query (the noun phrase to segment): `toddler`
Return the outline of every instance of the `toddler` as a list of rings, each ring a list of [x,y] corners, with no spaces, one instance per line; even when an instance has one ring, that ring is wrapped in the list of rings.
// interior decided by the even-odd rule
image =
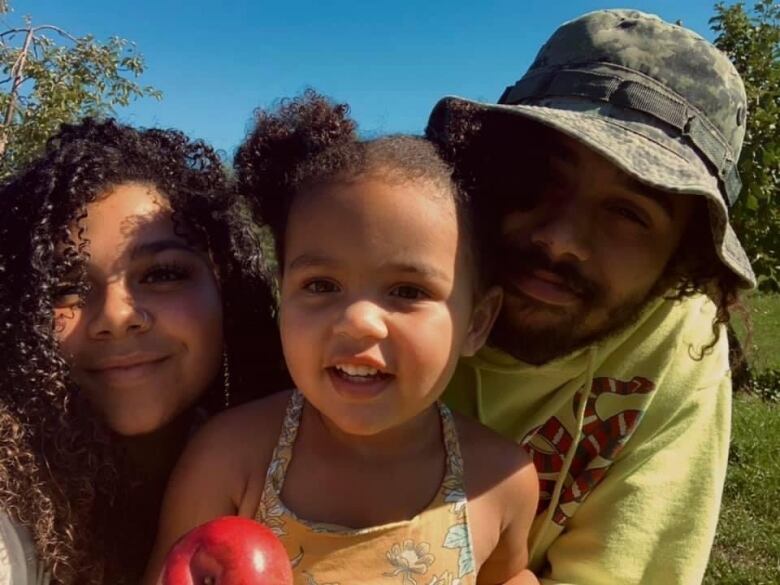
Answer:
[[[148,583],[157,579],[166,550],[187,530],[212,518],[234,514],[254,518],[270,527],[284,543],[293,564],[296,583],[311,585],[385,584],[412,585],[517,584],[539,583],[526,567],[528,531],[537,505],[537,477],[523,448],[450,411],[438,401],[461,355],[471,355],[483,345],[501,304],[501,291],[483,287],[467,203],[431,144],[419,138],[398,136],[361,141],[346,110],[310,92],[273,110],[259,112],[254,130],[236,156],[239,180],[275,236],[281,283],[279,320],[285,358],[296,389],[229,411],[208,424],[189,446],[172,477],[163,510],[156,551],[149,565]]]

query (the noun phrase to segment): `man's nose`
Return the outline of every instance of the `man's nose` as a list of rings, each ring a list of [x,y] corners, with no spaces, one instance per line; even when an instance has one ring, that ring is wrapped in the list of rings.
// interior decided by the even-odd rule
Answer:
[[[544,248],[553,261],[573,261],[583,262],[591,258],[592,234],[590,213],[575,201],[571,199],[564,201],[557,201],[555,205],[548,206],[539,223],[532,228],[531,239],[533,243]]]

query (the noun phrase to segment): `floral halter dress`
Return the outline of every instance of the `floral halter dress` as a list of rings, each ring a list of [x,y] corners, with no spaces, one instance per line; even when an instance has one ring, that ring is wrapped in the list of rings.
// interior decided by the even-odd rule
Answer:
[[[379,526],[355,529],[301,519],[281,501],[280,495],[298,431],[305,398],[295,390],[288,404],[280,436],[267,472],[263,493],[255,518],[272,529],[285,546],[293,565],[295,585],[473,585],[476,581],[472,541],[468,523],[467,504],[463,478],[463,464],[452,414],[444,404],[438,403],[446,454],[446,473],[437,494],[427,508],[411,519]]]

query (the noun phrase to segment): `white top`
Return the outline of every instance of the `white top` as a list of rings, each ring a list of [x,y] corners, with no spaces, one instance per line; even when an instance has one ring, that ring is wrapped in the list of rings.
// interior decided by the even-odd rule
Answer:
[[[35,548],[30,534],[27,529],[12,522],[5,513],[0,512],[0,585],[48,585],[51,580],[49,574],[45,572],[37,561]]]

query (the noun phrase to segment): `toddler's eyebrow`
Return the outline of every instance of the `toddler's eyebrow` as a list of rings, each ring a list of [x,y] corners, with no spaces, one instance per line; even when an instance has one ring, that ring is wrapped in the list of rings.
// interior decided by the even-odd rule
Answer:
[[[303,268],[325,266],[333,266],[336,264],[335,260],[325,256],[307,253],[298,256],[289,263],[288,270]]]
[[[399,262],[395,263],[387,263],[381,267],[385,270],[397,273],[404,273],[422,276],[428,278],[441,280],[447,282],[451,281],[451,276],[444,271],[432,265],[424,263],[412,263]]]
[[[388,262],[381,265],[379,270],[386,272],[412,274],[448,282],[451,280],[451,276],[444,271],[430,264],[424,263],[402,262]],[[329,257],[316,254],[304,253],[297,257],[289,263],[287,270],[316,267],[334,267],[339,263],[334,259]]]
[[[193,253],[197,253],[195,249],[184,241],[175,239],[166,239],[143,243],[133,247],[131,254],[132,259],[145,256],[151,256],[167,250],[181,250]]]

